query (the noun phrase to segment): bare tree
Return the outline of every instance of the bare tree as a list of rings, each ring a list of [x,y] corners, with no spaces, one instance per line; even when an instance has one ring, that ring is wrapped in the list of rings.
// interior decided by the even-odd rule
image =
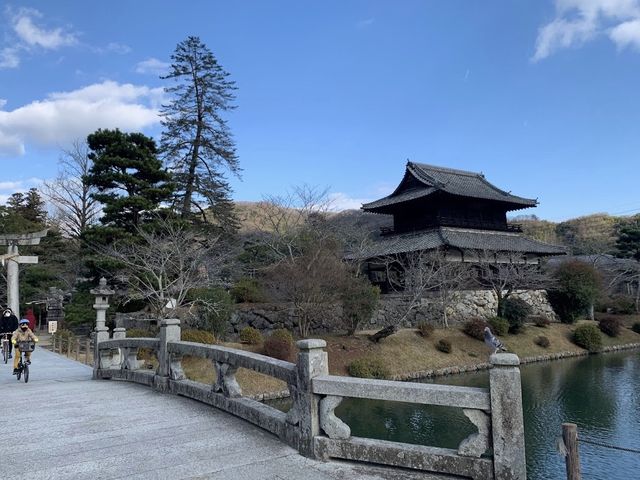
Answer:
[[[151,233],[139,227],[137,232],[141,240],[135,243],[118,243],[100,250],[102,254],[115,261],[120,267],[119,276],[133,292],[134,298],[146,299],[160,319],[174,314],[176,308],[190,305],[194,303],[187,301],[187,294],[192,289],[212,286],[219,283],[221,273],[229,258],[228,251],[222,247],[218,238],[203,237],[179,224],[163,219],[158,219],[158,228]],[[206,306],[215,309],[215,305]]]
[[[538,264],[527,264],[511,252],[478,251],[478,263],[479,275],[477,279],[477,284],[482,287],[488,287],[492,289],[496,296],[498,303],[498,316],[502,313],[503,302],[518,290],[534,290],[547,289],[552,286],[553,279],[549,272]]]
[[[55,209],[54,215],[57,219],[61,229],[68,236],[77,238],[90,226],[97,222],[100,214],[99,204],[91,197],[95,190],[86,180],[91,167],[91,161],[88,157],[88,147],[85,141],[76,140],[68,150],[64,150],[59,160],[59,171],[57,177],[49,182],[44,182],[43,194]]]
[[[470,277],[470,270],[467,264],[447,258],[446,252],[440,250],[430,251],[423,250],[384,258],[383,262],[386,268],[387,277],[392,289],[402,297],[405,303],[402,316],[398,319],[398,323],[402,323],[411,313],[423,304],[425,298],[430,294],[437,298],[439,309],[444,327],[449,328],[448,310],[455,296],[455,292],[467,284]]]

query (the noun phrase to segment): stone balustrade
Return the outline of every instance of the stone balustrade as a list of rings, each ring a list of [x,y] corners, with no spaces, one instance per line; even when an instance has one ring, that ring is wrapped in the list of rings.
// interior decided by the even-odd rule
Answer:
[[[491,356],[490,389],[353,378],[329,375],[326,343],[322,340],[303,340],[296,343],[300,351],[296,364],[253,353],[219,346],[180,341],[180,321],[169,319],[161,321],[160,339],[125,338],[121,328],[114,335],[114,339],[101,341],[96,346],[95,378],[118,378],[151,386],[160,391],[186,396],[211,405],[240,417],[271,432],[306,456],[325,459],[337,458],[461,476],[474,479],[525,480],[526,473],[519,360],[516,355],[502,353]],[[335,415],[334,410],[344,398],[360,398],[446,406],[460,408],[477,430],[453,449],[399,443],[351,436],[350,428]],[[238,368],[245,368],[286,381],[293,404],[287,413],[244,396],[235,376]],[[210,386],[186,379],[181,366],[183,356],[197,357],[210,360],[217,378]],[[158,365],[155,371],[144,369],[137,358],[138,350],[143,348],[156,353]]]

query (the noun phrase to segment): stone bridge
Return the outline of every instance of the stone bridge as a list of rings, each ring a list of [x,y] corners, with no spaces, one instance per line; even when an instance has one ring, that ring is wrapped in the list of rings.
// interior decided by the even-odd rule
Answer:
[[[94,369],[43,349],[35,350],[30,383],[17,382],[9,365],[1,365],[0,387],[3,391],[8,435],[0,464],[0,478],[60,479],[83,478],[149,478],[248,479],[265,480],[288,479],[322,480],[339,479],[445,479],[458,478],[514,480],[526,479],[519,365],[516,355],[500,354],[491,356],[490,389],[485,389],[350,378],[329,375],[323,340],[304,340],[297,343],[300,350],[296,364],[225,347],[180,341],[179,320],[163,320],[159,338],[127,338],[124,329],[115,329],[114,338],[96,343]],[[460,407],[478,430],[455,450],[354,437],[333,412],[344,396]],[[242,366],[286,381],[293,401],[287,413],[243,396],[234,372]],[[212,386],[184,379],[180,363],[184,355],[210,359],[218,377]],[[142,368],[137,352],[141,348],[155,352],[157,369]]]

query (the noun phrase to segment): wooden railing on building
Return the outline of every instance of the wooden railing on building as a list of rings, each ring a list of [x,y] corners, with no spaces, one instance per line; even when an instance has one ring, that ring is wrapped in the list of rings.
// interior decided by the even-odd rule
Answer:
[[[162,320],[159,339],[125,338],[124,329],[114,332],[114,338],[97,344],[94,378],[119,378],[151,386],[159,390],[192,398],[219,408],[253,423],[273,433],[306,456],[316,458],[337,458],[461,476],[475,479],[526,480],[519,359],[513,354],[491,355],[490,389],[365,379],[329,375],[326,343],[322,340],[303,340],[296,343],[300,351],[296,363],[286,362],[257,354],[219,346],[180,341],[179,320]],[[478,431],[462,441],[456,450],[355,437],[351,436],[350,428],[334,415],[334,411],[344,397],[385,400],[461,408]],[[242,395],[242,391],[235,377],[237,369],[243,367],[286,381],[292,400],[292,407],[286,413]],[[184,356],[210,359],[218,377],[213,384],[207,385],[186,379],[180,364]],[[137,356],[140,348],[155,352],[158,362],[155,372],[144,368]]]

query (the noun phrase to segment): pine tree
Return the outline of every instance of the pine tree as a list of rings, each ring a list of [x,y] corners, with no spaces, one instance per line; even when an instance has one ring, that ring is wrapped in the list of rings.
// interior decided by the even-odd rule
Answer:
[[[632,258],[640,262],[640,218],[621,227],[619,231],[619,235],[616,244],[618,250],[619,256]]]
[[[161,109],[164,129],[161,140],[161,150],[167,161],[176,183],[175,202],[181,218],[206,222],[211,220],[224,230],[235,230],[238,226],[230,197],[231,189],[223,174],[225,169],[238,176],[240,170],[234,141],[223,114],[235,108],[234,104],[236,87],[226,71],[221,67],[212,53],[198,37],[191,36],[178,44],[172,58],[170,74],[160,78],[176,81],[175,85],[164,89],[173,99]]]
[[[125,133],[117,130],[99,130],[88,136],[87,142],[90,149],[89,158],[94,162],[85,180],[98,191],[92,196],[104,205],[101,221],[103,225],[117,228],[132,233],[143,223],[145,216],[157,209],[161,203],[169,199],[172,191],[171,176],[163,167],[156,155],[156,146],[154,140],[140,133]]]

